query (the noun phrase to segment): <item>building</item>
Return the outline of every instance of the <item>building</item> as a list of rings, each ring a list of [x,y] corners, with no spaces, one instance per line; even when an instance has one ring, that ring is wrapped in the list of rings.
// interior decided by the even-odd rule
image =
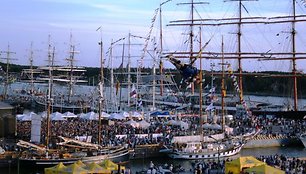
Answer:
[[[14,137],[16,132],[16,119],[14,113],[13,115],[14,109],[14,107],[6,103],[2,102],[0,102],[0,138],[3,138]]]

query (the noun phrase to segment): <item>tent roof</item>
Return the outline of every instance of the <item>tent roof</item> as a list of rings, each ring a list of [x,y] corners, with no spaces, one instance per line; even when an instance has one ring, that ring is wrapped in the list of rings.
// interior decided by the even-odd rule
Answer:
[[[248,173],[254,172],[256,174],[263,174],[267,173],[272,174],[285,174],[285,172],[279,169],[273,167],[266,164],[263,164],[263,165],[251,167],[252,168],[248,168],[242,171],[246,172],[250,172]]]
[[[226,162],[225,167],[225,172],[228,173],[230,171],[234,173],[235,174],[235,173],[239,174],[242,170],[244,168],[248,168],[265,164],[265,163],[256,159],[255,157],[251,156],[246,156],[244,157],[240,157],[232,161],[228,162]]]
[[[92,173],[97,173],[110,174],[111,172],[111,170],[109,170],[105,168],[104,168],[97,164],[93,162],[89,164],[86,166],[86,169],[90,171]]]
[[[63,169],[62,172],[64,173],[79,174],[85,174],[89,173],[89,171],[83,168],[82,167],[75,163],[72,164],[68,166],[66,167],[68,168]]]
[[[44,173],[47,174],[53,174],[55,172],[61,171],[65,169],[66,168],[68,168],[61,162],[56,165],[52,167],[46,168],[44,169]]]

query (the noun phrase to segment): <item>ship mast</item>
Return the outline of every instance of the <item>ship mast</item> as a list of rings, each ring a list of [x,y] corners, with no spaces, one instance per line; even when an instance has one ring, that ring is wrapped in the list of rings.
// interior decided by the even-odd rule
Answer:
[[[222,37],[222,42],[221,46],[222,58],[221,62],[222,70],[221,88],[221,101],[222,117],[222,132],[225,132],[225,121],[224,104],[224,99],[226,95],[225,88],[225,71],[224,64],[225,66],[224,61],[224,46],[223,35]]]
[[[47,103],[47,118],[46,123],[47,121],[46,134],[46,148],[49,149],[49,145],[50,131],[50,121],[51,107],[53,99],[52,98],[53,79],[53,71],[54,61],[55,51],[55,47],[53,47],[53,50],[51,50],[52,46],[51,47],[50,34],[49,37],[48,54],[48,63],[49,63],[48,67],[49,73],[48,90]]]
[[[202,71],[202,59],[200,59],[200,64],[199,81],[200,81],[199,88],[199,104],[200,112],[199,110],[200,126],[200,134],[203,135],[203,125],[204,123],[202,122],[206,121],[207,123],[207,118],[205,121],[203,117],[202,119],[202,102],[203,104],[202,97],[202,86],[203,88],[202,79],[203,78]],[[201,52],[202,46],[202,30],[201,25],[199,29],[200,36],[199,41],[200,39],[199,47],[200,45],[199,50],[200,48],[199,56],[201,57],[202,50]]]
[[[34,74],[33,70],[34,72],[33,67],[33,53],[34,55],[33,48],[33,42],[31,42],[30,55],[29,59],[30,63],[30,76],[31,82],[30,80],[31,86],[31,93],[33,96],[34,88],[34,77],[33,72]]]
[[[11,52],[10,50],[10,46],[8,43],[7,51],[1,51],[0,53],[5,53],[6,55],[6,57],[4,58],[0,58],[6,60],[6,79],[4,89],[3,99],[6,99],[7,97],[8,90],[8,86],[10,82],[9,81],[9,65],[11,60],[18,60],[16,59],[11,58],[11,54],[16,54],[15,52]]]
[[[70,34],[70,43],[69,58],[65,59],[67,60],[69,65],[68,65],[70,70],[69,79],[69,85],[68,102],[71,102],[71,98],[73,95],[73,86],[75,82],[73,81],[75,81],[74,72],[74,68],[75,54],[79,52],[75,50],[75,45],[73,45],[72,40],[72,34]]]
[[[242,66],[241,62],[242,64],[241,53],[241,34],[242,36],[241,32],[242,18],[242,0],[239,0],[239,15],[238,30],[237,34],[238,44],[238,68],[239,78],[238,82],[239,80],[240,96],[239,94],[240,103],[242,103],[243,99],[243,88],[242,71]],[[224,56],[223,52],[222,51],[222,56]],[[224,57],[221,58],[224,59]],[[222,43],[223,45],[223,42]]]
[[[99,116],[98,133],[98,144],[101,145],[101,122],[102,112],[104,93],[103,94],[104,86],[104,66],[103,49],[102,32],[101,27],[99,27],[96,31],[101,30],[101,38],[99,43],[98,41],[98,43],[100,47],[100,75],[99,92],[100,92],[99,99]]]
[[[297,87],[297,80],[296,59],[296,55],[295,40],[296,34],[295,27],[296,15],[296,11],[295,4],[296,0],[292,0],[293,15],[292,26],[291,34],[292,40],[292,72],[293,76],[294,90],[294,111],[297,111],[298,109],[298,104]]]

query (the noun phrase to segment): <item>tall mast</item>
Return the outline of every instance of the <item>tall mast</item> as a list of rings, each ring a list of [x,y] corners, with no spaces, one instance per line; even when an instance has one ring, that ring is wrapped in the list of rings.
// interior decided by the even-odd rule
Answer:
[[[128,72],[128,107],[130,110],[130,103],[131,99],[130,95],[131,91],[131,34],[129,31],[128,40],[128,66],[127,64]]]
[[[111,106],[113,106],[112,109],[114,108],[114,103],[115,105],[114,100],[114,89],[113,91],[114,83],[114,77],[113,62],[113,55],[112,50],[113,52],[113,44],[114,46],[113,41],[112,39],[111,44],[112,42],[110,49],[110,64],[111,74],[110,72],[111,77],[109,78],[111,78],[110,93],[110,98]]]
[[[32,95],[34,91],[34,81],[33,72],[34,74],[33,70],[34,72],[33,67],[33,53],[34,55],[33,48],[33,42],[31,42],[30,53],[29,59],[30,65],[30,76],[31,82],[30,80],[31,86],[31,91]]]
[[[192,62],[194,58],[193,57],[193,38],[194,34],[193,34],[194,18],[194,2],[195,1],[191,0],[191,20],[190,31],[189,35],[190,43],[190,62]],[[191,87],[192,94],[194,94],[194,82],[193,84],[192,82]]]
[[[241,34],[242,36],[241,32],[242,18],[242,0],[239,0],[239,15],[238,30],[237,34],[238,44],[238,63],[239,79],[239,85],[240,91],[241,91],[239,96],[240,102],[241,104],[243,100],[243,89],[242,72],[242,68],[241,51]],[[222,54],[224,54],[223,52]]]
[[[98,144],[101,145],[101,122],[103,102],[104,95],[103,97],[104,83],[104,72],[103,66],[104,68],[103,50],[103,49],[102,32],[101,30],[101,39],[99,43],[98,43],[100,46],[100,77],[99,90],[100,94],[99,99],[99,117],[98,134]]]
[[[162,5],[165,3],[161,3],[160,6],[159,10],[160,12],[159,11],[160,19],[159,17],[160,22],[159,20],[160,24],[160,57],[159,68],[160,74],[162,77],[163,73],[163,63],[161,57],[163,50],[163,44],[162,37],[163,39],[162,31],[163,33],[162,26]],[[163,79],[161,79],[160,82],[160,94],[162,97],[163,93]]]
[[[226,95],[225,90],[225,71],[224,64],[225,66],[224,61],[224,46],[223,35],[222,37],[222,42],[221,46],[222,58],[221,63],[222,69],[222,73],[221,88],[221,102],[222,116],[221,114],[222,118],[222,132],[226,131],[225,130],[225,120],[224,105],[224,99]]]
[[[295,40],[296,34],[295,27],[296,15],[296,11],[295,4],[296,0],[292,0],[293,15],[292,26],[291,34],[292,40],[292,72],[293,76],[294,90],[294,111],[297,111],[298,109],[298,105],[297,88],[297,80],[296,59],[296,55]]]
[[[54,46],[52,51],[51,49],[51,45],[50,34],[49,37],[48,53],[49,71],[49,75],[48,88],[47,105],[47,125],[46,130],[47,128],[46,135],[46,147],[48,150],[49,146],[50,131],[50,117],[51,111],[52,99],[53,101],[52,97],[53,79],[53,72],[54,60],[55,52],[55,48]]]
[[[202,102],[203,104],[202,97],[202,77],[203,79],[202,74],[202,58],[200,58],[200,68],[199,77],[200,81],[199,88],[199,104],[200,112],[199,110],[200,124],[200,134],[203,134],[203,119],[205,118],[202,118]],[[202,30],[201,25],[199,29],[200,37],[200,41],[199,48],[200,50],[199,55],[200,53],[199,57],[201,57],[202,50],[201,52],[202,46]]]
[[[11,52],[10,50],[10,46],[8,43],[7,51],[1,51],[1,53],[5,53],[6,55],[6,57],[4,58],[0,58],[6,60],[6,79],[4,89],[3,99],[6,99],[7,97],[8,90],[9,80],[9,65],[11,60],[18,60],[16,59],[11,58],[11,54],[16,54],[15,52]]]

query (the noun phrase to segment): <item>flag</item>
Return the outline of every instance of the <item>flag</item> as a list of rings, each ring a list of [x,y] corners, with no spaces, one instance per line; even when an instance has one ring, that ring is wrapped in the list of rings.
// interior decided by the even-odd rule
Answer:
[[[117,96],[119,91],[120,85],[119,80],[118,82],[117,80],[116,87],[116,94]]]
[[[118,68],[119,69],[123,69],[123,61]]]
[[[213,103],[210,103],[209,107],[208,105],[207,108],[206,107],[205,111],[213,110],[214,108]]]
[[[141,98],[140,98],[137,103],[139,108],[140,107],[142,106],[142,102]]]
[[[130,93],[130,97],[132,98],[136,98],[137,95],[135,86],[133,83],[132,88],[132,89]]]
[[[210,93],[214,93],[215,91],[215,87],[211,88],[209,91]]]

